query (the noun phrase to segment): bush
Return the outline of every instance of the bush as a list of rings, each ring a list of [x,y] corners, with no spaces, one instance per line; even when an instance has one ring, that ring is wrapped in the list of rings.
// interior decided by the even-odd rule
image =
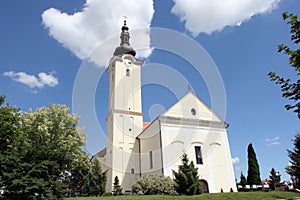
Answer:
[[[114,195],[110,192],[106,192],[105,193],[104,192],[102,196],[104,197],[107,196],[112,196]]]
[[[132,187],[132,193],[134,194],[154,195],[158,194],[175,195],[176,193],[175,189],[174,188],[174,182],[170,177],[166,177],[161,175],[155,175],[149,174],[151,175],[146,175],[142,177],[135,182]]]

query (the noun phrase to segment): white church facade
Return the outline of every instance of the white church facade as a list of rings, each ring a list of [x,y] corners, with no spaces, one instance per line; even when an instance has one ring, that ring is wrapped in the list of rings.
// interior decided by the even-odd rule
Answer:
[[[147,174],[155,174],[167,176],[173,178],[172,170],[177,171],[178,167],[181,163],[181,157],[183,153],[187,153],[189,160],[193,161],[198,170],[199,177],[203,186],[203,192],[217,193],[223,190],[224,192],[237,191],[231,157],[230,148],[227,136],[227,124],[192,92],[189,92],[176,103],[150,123],[143,122],[141,87],[141,69],[143,62],[135,58],[135,52],[129,43],[129,32],[125,22],[122,28],[121,39],[121,44],[116,49],[107,69],[110,77],[109,88],[109,104],[107,122],[107,147],[97,154],[102,163],[103,169],[108,170],[107,191],[112,191],[115,176],[118,176],[121,185],[124,190],[130,190],[133,183],[140,177]]]

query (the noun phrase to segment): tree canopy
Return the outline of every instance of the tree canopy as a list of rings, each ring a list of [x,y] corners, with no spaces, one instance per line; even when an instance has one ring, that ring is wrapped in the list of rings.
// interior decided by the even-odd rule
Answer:
[[[291,40],[294,44],[293,48],[283,44],[278,45],[278,52],[282,52],[289,56],[289,64],[295,71],[299,78],[300,72],[300,49],[299,45],[300,39],[300,24],[297,15],[292,14],[284,13],[282,15],[284,20],[288,20],[290,27]],[[281,86],[282,97],[289,99],[291,103],[284,106],[288,110],[293,110],[293,112],[297,113],[298,118],[300,119],[300,79],[294,81],[288,78],[284,78],[278,75],[274,72],[271,72],[268,74],[272,81]]]
[[[0,121],[1,147],[0,152],[1,156],[0,163],[1,168],[0,173],[1,186],[4,186],[4,199],[60,199],[64,197],[66,189],[70,187],[69,184],[78,181],[78,177],[75,172],[82,172],[88,169],[88,154],[81,148],[85,143],[85,135],[82,129],[78,128],[79,117],[69,113],[69,109],[64,105],[57,105],[53,104],[48,107],[39,108],[34,112],[30,110],[21,114],[19,109],[15,108],[8,105],[0,107]]]

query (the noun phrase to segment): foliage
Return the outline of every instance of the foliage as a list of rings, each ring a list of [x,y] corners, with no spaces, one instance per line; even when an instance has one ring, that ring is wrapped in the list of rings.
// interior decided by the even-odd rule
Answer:
[[[5,99],[5,96],[4,95],[0,95],[0,106],[4,103]]]
[[[70,183],[74,182],[73,178],[76,174],[72,174],[74,166],[82,166],[82,161],[88,158],[82,147],[85,143],[85,139],[83,131],[77,127],[80,118],[73,114],[69,114],[69,109],[64,105],[52,105],[48,108],[45,107],[37,109],[34,113],[30,110],[21,115],[19,109],[10,107],[8,104],[0,108],[0,125],[1,141],[1,154],[0,165],[1,167],[0,178],[4,187],[4,199],[60,199],[65,196]]]
[[[113,187],[113,192],[112,190],[113,195],[118,196],[116,195],[121,195],[122,193],[122,187],[120,186],[118,176],[116,176],[114,180]]]
[[[86,196],[100,196],[105,192],[105,188],[107,179],[107,171],[104,171],[103,173],[100,162],[95,156],[91,161],[91,167],[88,173],[84,178],[84,182],[83,191]]]
[[[293,49],[283,44],[278,45],[278,52],[282,52],[287,55],[289,56],[289,64],[296,72],[297,76],[299,76],[300,74],[300,48],[298,44],[299,44],[300,40],[300,23],[298,19],[297,15],[292,14],[288,14],[286,12],[282,14],[284,20],[290,20],[287,22],[290,26],[291,41],[295,44],[295,49]],[[293,110],[293,112],[297,113],[299,120],[300,118],[300,79],[294,81],[294,83],[291,79],[287,79],[277,75],[275,72],[270,72],[268,75],[272,81],[275,81],[275,83],[280,85],[281,87],[282,97],[289,99],[291,102],[291,104],[284,105],[287,110]]]
[[[242,172],[241,171],[240,180],[240,185],[244,187],[247,185],[247,181],[246,178]]]
[[[300,134],[298,134],[294,137],[296,138],[293,140],[294,147],[293,150],[288,150],[288,155],[290,159],[290,161],[292,165],[288,168],[287,169],[287,173],[293,177],[295,178],[296,184],[299,188],[300,182]]]
[[[201,185],[201,183],[198,176],[198,170],[194,165],[192,160],[189,164],[189,161],[186,152],[182,157],[182,165],[179,165],[178,170],[178,172],[177,172],[173,170],[173,175],[174,173],[175,178],[174,180],[176,184],[175,187],[176,191],[180,194],[189,195],[201,194],[202,190]]]
[[[157,175],[149,174],[150,175],[146,175],[140,178],[133,184],[132,189],[132,193],[135,194],[153,195],[162,194],[172,195],[176,194],[176,192],[174,188],[174,182],[170,177],[166,177],[161,175]]]
[[[137,195],[131,195],[119,197],[104,197],[106,198],[101,197],[69,198],[65,199],[68,200],[104,200],[102,199],[109,200],[115,200],[119,199],[126,200],[196,200],[194,199],[201,200],[230,200],[234,199],[251,200],[265,200],[284,199],[288,199],[299,196],[299,193],[290,192],[284,191],[283,192],[279,191],[273,192],[275,191],[271,192],[238,192],[228,193],[208,194],[204,194],[196,196],[181,196],[159,195],[143,195],[145,196]]]
[[[5,96],[0,95],[0,100],[0,135],[1,133],[0,142],[0,151],[1,157],[5,156],[9,154],[13,151],[14,151],[16,147],[19,142],[22,142],[22,140],[18,140],[18,142],[16,139],[21,137],[20,126],[21,126],[20,119],[21,115],[20,114],[20,110],[17,108],[12,107],[8,104],[4,106],[2,106],[5,100]]]
[[[258,162],[256,156],[256,154],[253,148],[252,143],[250,143],[247,150],[248,152],[248,168],[247,183],[250,185],[260,185],[261,183],[259,167]]]
[[[114,195],[110,192],[105,192],[102,196],[105,197],[112,196]],[[90,198],[89,197],[89,199],[90,199]]]
[[[269,179],[270,177],[270,185],[273,190],[275,190],[277,185],[280,183],[281,179],[279,173],[278,175],[278,171],[277,173],[273,167],[270,172]]]

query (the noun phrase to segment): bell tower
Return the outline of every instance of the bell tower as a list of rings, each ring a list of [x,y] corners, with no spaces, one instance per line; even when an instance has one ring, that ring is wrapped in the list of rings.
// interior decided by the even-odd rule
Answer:
[[[112,187],[115,177],[118,176],[123,190],[130,190],[133,183],[140,175],[139,153],[139,144],[136,138],[142,131],[143,123],[143,118],[141,96],[141,66],[144,62],[135,58],[136,52],[130,45],[129,41],[130,37],[128,28],[125,20],[121,30],[121,41],[120,46],[116,48],[112,58],[110,60],[109,65],[107,70],[109,74],[109,96],[107,124],[107,163],[109,166],[107,185],[107,190],[112,192]]]

